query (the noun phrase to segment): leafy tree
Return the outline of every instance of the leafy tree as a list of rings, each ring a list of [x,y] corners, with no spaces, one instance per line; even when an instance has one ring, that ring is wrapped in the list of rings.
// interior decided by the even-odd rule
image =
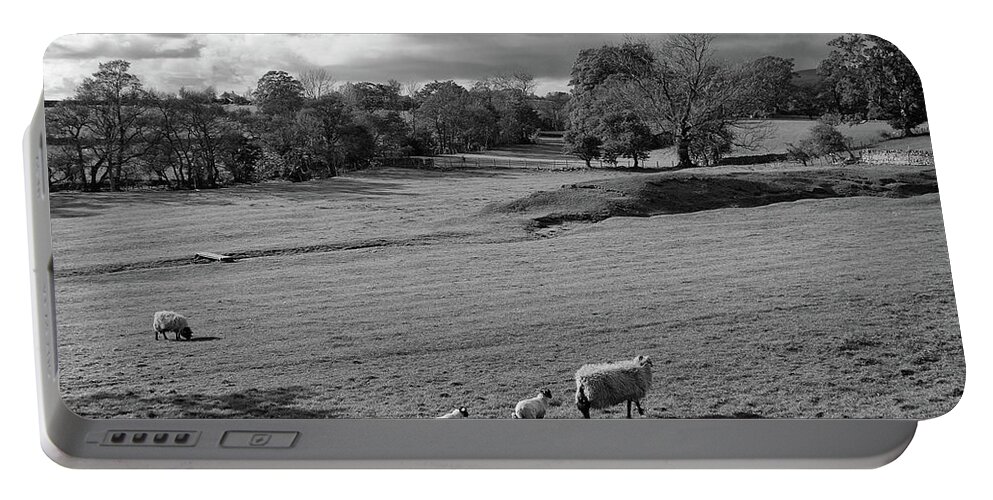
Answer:
[[[331,93],[307,102],[298,119],[309,138],[308,144],[311,154],[320,160],[328,175],[333,176],[339,175],[340,171],[345,165],[345,149],[346,133],[354,124],[351,110],[347,107],[341,95],[337,93]]]
[[[221,136],[220,158],[225,167],[232,177],[232,181],[238,183],[249,183],[258,181],[257,165],[262,159],[262,149],[257,143],[254,136],[247,130],[242,121],[235,121],[234,126]]]
[[[342,92],[348,102],[355,108],[368,111],[379,110],[401,111],[409,108],[409,98],[401,94],[401,83],[392,80],[385,84],[369,82],[349,83],[345,85]]]
[[[375,152],[376,145],[375,140],[367,128],[357,124],[353,124],[342,129],[342,142],[343,146],[341,156],[343,164],[349,166],[356,168],[363,168],[370,164]]]
[[[468,97],[465,103],[464,116],[458,121],[462,130],[462,151],[486,149],[508,141],[504,139],[504,130],[500,127],[509,125],[513,123],[508,121],[500,122],[505,119],[488,98],[477,89],[468,92]],[[507,135],[515,133],[508,130]]]
[[[300,123],[297,116],[292,116],[285,114],[261,114],[255,117],[253,127],[256,131],[261,151],[261,158],[257,166],[257,174],[260,179],[282,179],[298,182],[311,179],[319,168],[322,159],[313,155],[312,141],[314,137],[308,127]]]
[[[535,134],[543,125],[539,112],[534,104],[539,99],[533,95],[534,78],[530,73],[518,72],[511,75],[497,75],[478,82],[472,88],[471,93],[474,97],[483,101],[483,105],[496,115],[498,124],[495,142],[502,144],[518,144],[531,142]]]
[[[865,40],[862,35],[847,35],[832,40],[827,44],[835,48],[819,66],[817,71],[824,79],[819,98],[829,111],[844,115],[851,121],[865,119],[868,106],[867,96],[865,92],[865,70],[867,60]]]
[[[604,116],[600,123],[600,135],[603,139],[602,149],[604,158],[611,163],[616,163],[616,158],[621,157],[632,158],[634,168],[639,167],[639,161],[648,158],[648,153],[654,145],[654,138],[648,126],[633,112],[625,111],[615,111]]]
[[[598,136],[589,132],[576,127],[573,127],[565,132],[565,139],[566,145],[564,150],[567,154],[571,154],[583,160],[587,167],[591,167],[591,161],[601,157],[603,143],[602,139]]]
[[[453,153],[464,152],[468,147],[466,124],[467,111],[470,103],[469,92],[463,87],[450,80],[442,82],[435,81],[424,86],[418,93],[418,99],[421,103],[418,109],[418,119],[422,120],[432,133],[434,141],[439,153]]]
[[[706,124],[697,129],[694,140],[691,144],[689,153],[694,163],[706,166],[717,165],[723,157],[728,155],[736,144],[735,132],[728,124],[718,122]]]
[[[501,142],[511,144],[530,143],[534,134],[540,129],[540,119],[537,112],[523,96],[508,96],[507,98],[499,100],[499,104],[496,108],[499,119],[499,130]]]
[[[747,63],[744,68],[744,84],[750,88],[752,100],[749,105],[753,114],[757,116],[765,117],[779,113],[788,107],[793,100],[797,90],[793,84],[795,74],[793,60],[772,56],[766,56]]]
[[[123,60],[114,60],[99,64],[99,70],[80,84],[72,101],[88,108],[86,128],[90,151],[96,156],[96,161],[90,162],[91,170],[90,186],[95,188],[108,178],[111,190],[119,190],[125,174],[124,167],[143,154],[147,145],[144,136],[146,132],[142,102],[146,96],[139,78],[129,72],[130,63]],[[104,167],[99,178],[100,166]]]
[[[268,114],[295,114],[303,105],[303,95],[304,89],[301,83],[284,71],[272,70],[263,75],[258,81],[253,97],[261,112]]]
[[[787,143],[787,157],[795,161],[799,161],[805,165],[812,159],[823,156],[830,156],[836,159],[839,153],[847,153],[849,159],[854,159],[855,157],[851,149],[851,139],[843,135],[830,120],[821,120],[811,128],[807,135],[795,144]]]
[[[433,154],[436,148],[432,134],[426,130],[418,130],[405,137],[401,147],[400,154],[403,156],[420,156]]]
[[[828,43],[835,48],[819,66],[819,72],[825,77],[826,83],[825,91],[831,96],[832,109],[845,115],[848,121],[878,118],[886,119],[892,126],[907,135],[911,135],[913,128],[927,120],[922,87],[919,76],[910,61],[896,46],[881,38],[872,35],[850,34],[835,39]]]
[[[411,97],[402,94],[402,87],[399,82],[391,80],[385,84],[369,82],[350,83],[343,86],[343,95],[346,102],[355,112],[355,121],[366,129],[373,139],[378,154],[382,156],[399,156],[408,136],[408,124],[402,113],[412,109],[414,102]]]
[[[381,156],[400,156],[402,148],[405,143],[409,132],[407,124],[399,112],[388,110],[377,110],[357,113],[356,121],[365,127],[371,136],[376,147],[377,154]]]
[[[574,95],[568,103],[568,113],[569,127],[564,136],[565,143],[564,152],[571,154],[583,160],[587,167],[591,167],[591,161],[603,157],[603,144],[601,124],[601,118],[603,114],[595,92],[578,88],[573,89]]]
[[[537,110],[540,121],[540,128],[547,130],[564,130],[568,128],[568,105],[570,101],[570,94],[565,92],[550,92],[544,97],[537,101]]]

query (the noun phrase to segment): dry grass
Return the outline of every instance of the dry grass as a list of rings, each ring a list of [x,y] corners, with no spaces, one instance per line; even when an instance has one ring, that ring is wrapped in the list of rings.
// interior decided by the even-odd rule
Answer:
[[[550,417],[579,417],[571,402],[572,374],[582,363],[651,354],[656,364],[656,385],[644,406],[651,417],[931,417],[947,411],[961,395],[964,369],[937,193],[908,198],[862,197],[804,200],[750,208],[724,208],[652,217],[613,217],[598,223],[558,225],[553,237],[534,232],[533,218],[550,214],[534,208],[512,214],[481,210],[527,198],[538,190],[567,193],[571,184],[610,185],[625,193],[656,178],[635,173],[515,171],[439,172],[385,170],[320,182],[265,185],[197,193],[53,194],[62,384],[69,408],[88,417],[432,417],[464,404],[474,417],[507,417],[515,402],[546,386],[566,404],[551,409]],[[187,313],[199,342],[154,341],[150,317],[161,308]],[[196,250],[260,255],[229,264],[183,265]],[[897,169],[877,169],[865,178],[896,178]],[[117,272],[105,265],[151,264]],[[620,406],[607,416],[624,416]]]

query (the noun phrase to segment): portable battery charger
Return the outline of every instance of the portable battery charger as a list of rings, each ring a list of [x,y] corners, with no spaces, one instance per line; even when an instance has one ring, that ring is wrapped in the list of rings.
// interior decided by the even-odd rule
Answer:
[[[534,34],[274,35],[69,35],[53,42],[45,56],[45,93],[24,142],[42,444],[50,458],[69,467],[877,467],[897,458],[912,440],[918,422],[950,411],[963,393],[965,369],[923,91],[911,62],[889,41],[870,35]]]

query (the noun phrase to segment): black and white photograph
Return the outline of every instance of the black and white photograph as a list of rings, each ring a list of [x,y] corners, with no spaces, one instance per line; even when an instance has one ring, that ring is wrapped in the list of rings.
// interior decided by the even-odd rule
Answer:
[[[929,419],[951,411],[963,394],[965,367],[924,93],[918,73],[899,47],[873,34],[613,34],[69,35],[52,42],[45,55],[44,103],[59,372],[62,400],[73,413],[88,418],[360,419],[612,419],[786,418]]]

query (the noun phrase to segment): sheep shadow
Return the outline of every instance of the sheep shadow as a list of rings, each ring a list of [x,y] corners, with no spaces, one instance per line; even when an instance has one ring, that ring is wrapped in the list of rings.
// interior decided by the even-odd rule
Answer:
[[[206,342],[219,340],[223,339],[221,337],[211,336],[194,336],[186,341],[193,342]]]

